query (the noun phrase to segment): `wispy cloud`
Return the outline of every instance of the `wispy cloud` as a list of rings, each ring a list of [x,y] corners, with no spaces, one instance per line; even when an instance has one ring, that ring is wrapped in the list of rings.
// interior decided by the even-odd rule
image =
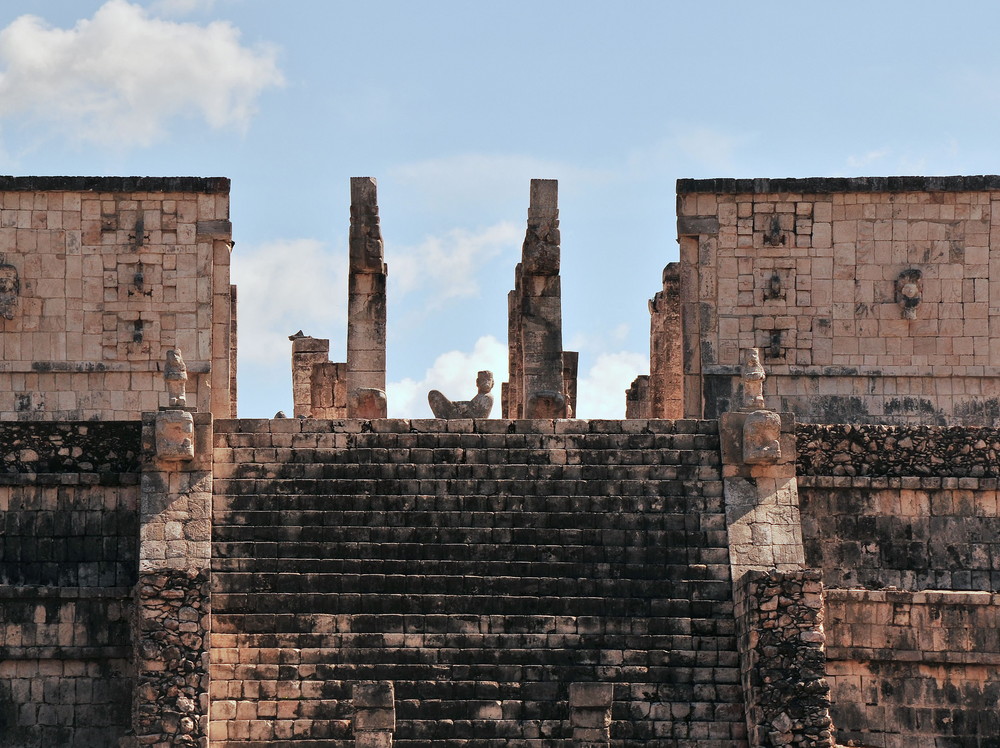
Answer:
[[[255,110],[256,102],[263,89],[283,84],[273,47],[241,45],[239,30],[227,22],[218,21],[203,25],[156,19],[139,5],[122,0],[108,0],[91,19],[80,20],[72,29],[52,28],[37,16],[23,15],[0,31],[0,118],[40,128],[41,134],[105,146],[123,147],[148,145],[165,136],[169,121],[179,117],[201,117],[212,129],[246,128]]]
[[[289,366],[290,348],[288,336],[301,329],[309,336],[331,338],[332,346],[342,345],[346,331],[347,263],[346,251],[334,252],[321,242],[311,239],[273,241],[246,250],[241,247],[234,252],[232,267],[233,282],[238,286],[239,314],[239,348],[241,359],[257,365],[274,365],[285,369]]]
[[[417,292],[426,296],[428,308],[439,308],[450,299],[476,296],[480,290],[478,276],[489,261],[506,252],[514,263],[524,232],[508,222],[503,222],[478,231],[455,228],[440,236],[429,236],[416,246],[387,245],[386,256],[391,259],[389,276],[390,290],[394,298]]]

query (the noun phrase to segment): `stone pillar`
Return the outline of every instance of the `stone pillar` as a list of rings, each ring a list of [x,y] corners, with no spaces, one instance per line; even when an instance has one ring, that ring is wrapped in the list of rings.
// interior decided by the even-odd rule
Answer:
[[[353,725],[356,748],[391,748],[393,743],[393,735],[395,728],[394,687],[392,681],[372,681],[355,683],[352,690],[352,698],[355,711]]]
[[[506,390],[505,417],[544,418],[566,418],[571,410],[565,387],[562,343],[560,267],[560,245],[557,180],[535,180],[531,181],[527,231],[522,248],[522,258],[516,269],[514,296],[509,299],[509,340],[511,385]]]
[[[304,335],[300,332],[288,338],[292,341],[292,381],[294,417],[313,418],[312,384],[314,367],[329,360],[330,343],[328,339],[319,339]]]
[[[610,744],[611,709],[613,700],[613,684],[589,682],[587,683],[571,683],[569,689],[569,703],[573,745],[579,748],[607,748]]]
[[[651,316],[650,339],[650,385],[649,389],[650,403],[649,418],[683,419],[683,375],[680,282],[680,263],[673,262],[664,267],[662,278],[663,290],[656,293],[648,303]]]
[[[143,456],[139,518],[139,572],[135,592],[134,659],[136,674],[133,708],[134,745],[169,745],[208,746],[209,702],[210,589],[213,415],[180,408],[163,408],[159,413],[143,413]]]
[[[349,275],[347,364],[348,418],[386,418],[385,401],[386,373],[386,286],[387,268],[385,264],[377,201],[376,179],[368,177],[351,178],[351,220],[349,240]]]
[[[819,573],[806,569],[796,481],[796,447],[794,415],[766,410],[762,392],[765,375],[756,349],[749,349],[743,371],[742,412],[722,412],[719,422],[724,494],[738,644],[750,747],[775,745],[832,746],[821,622],[815,611],[822,607]],[[781,683],[774,680],[783,666]],[[802,676],[792,684],[787,678]]]

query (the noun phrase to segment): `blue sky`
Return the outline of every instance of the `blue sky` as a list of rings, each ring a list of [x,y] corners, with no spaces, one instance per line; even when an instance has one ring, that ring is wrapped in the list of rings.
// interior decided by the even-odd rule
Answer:
[[[580,350],[580,417],[622,417],[625,386],[648,367],[648,298],[659,289],[662,266],[676,258],[674,181],[681,177],[756,177],[1000,173],[1000,55],[995,38],[1000,25],[1000,4],[989,2],[592,2],[588,0],[486,2],[290,0],[13,0],[0,7],[0,174],[41,174],[226,176],[232,178],[233,275],[240,288],[240,416],[260,417],[291,409],[288,335],[298,330],[331,340],[333,360],[344,359],[349,177],[377,177],[389,275],[389,414],[427,417],[426,391],[434,387],[457,399],[474,395],[476,370],[491,367],[501,382],[506,366],[506,300],[523,237],[530,178],[559,178],[562,231],[564,348]]]

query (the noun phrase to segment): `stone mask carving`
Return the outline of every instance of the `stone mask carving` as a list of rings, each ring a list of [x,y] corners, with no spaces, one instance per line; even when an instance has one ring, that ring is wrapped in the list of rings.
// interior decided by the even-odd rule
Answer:
[[[900,273],[896,282],[896,302],[900,305],[905,319],[916,319],[916,310],[921,301],[922,293],[922,272],[917,269],[907,269]]]

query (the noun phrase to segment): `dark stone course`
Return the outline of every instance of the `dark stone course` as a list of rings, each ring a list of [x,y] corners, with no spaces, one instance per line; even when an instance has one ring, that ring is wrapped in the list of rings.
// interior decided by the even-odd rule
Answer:
[[[835,178],[827,177],[769,179],[765,178],[745,179],[722,178],[706,179],[678,179],[676,185],[677,195],[706,193],[727,194],[764,194],[788,192],[806,194],[821,194],[862,192],[951,192],[1000,190],[1000,175],[977,175],[973,176],[915,176]]]
[[[139,421],[89,422],[6,422],[0,425],[0,479],[5,474],[39,474],[94,473],[112,475],[137,472],[139,465],[139,452],[141,425]]]
[[[0,176],[0,190],[7,191],[83,191],[107,193],[162,192],[184,192],[218,194],[228,194],[230,190],[230,179],[222,177],[112,177],[62,176]]]

